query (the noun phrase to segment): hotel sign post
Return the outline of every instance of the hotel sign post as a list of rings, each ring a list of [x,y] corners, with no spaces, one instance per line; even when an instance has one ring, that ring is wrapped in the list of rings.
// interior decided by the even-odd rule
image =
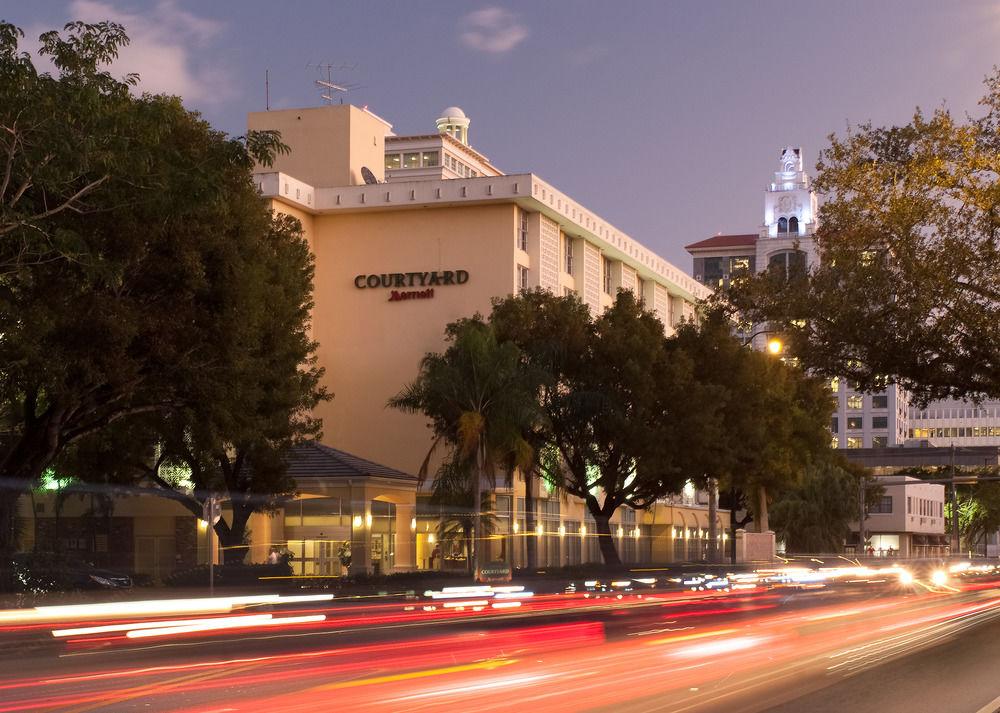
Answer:
[[[441,271],[396,273],[360,274],[354,278],[354,286],[358,289],[390,289],[388,302],[406,301],[416,299],[429,299],[435,296],[435,287],[466,284],[469,279],[469,272],[465,270],[445,270]],[[399,289],[415,287],[422,289],[411,290]]]

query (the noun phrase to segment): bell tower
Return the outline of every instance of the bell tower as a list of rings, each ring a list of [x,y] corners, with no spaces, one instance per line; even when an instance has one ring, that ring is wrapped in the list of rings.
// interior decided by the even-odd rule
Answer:
[[[810,179],[803,169],[803,160],[801,148],[788,146],[781,150],[779,164],[779,170],[774,173],[774,178],[765,190],[764,222],[760,232],[760,238],[777,238],[812,237],[817,227],[817,199],[811,187]]]

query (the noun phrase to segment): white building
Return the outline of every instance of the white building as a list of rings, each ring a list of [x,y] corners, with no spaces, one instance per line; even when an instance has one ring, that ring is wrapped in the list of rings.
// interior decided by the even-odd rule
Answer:
[[[945,498],[945,485],[926,483],[916,478],[905,476],[881,476],[876,479],[884,488],[884,494],[878,502],[871,505],[864,526],[869,549],[867,553],[882,557],[923,557],[942,556],[947,554],[948,544],[945,532],[944,506]],[[851,528],[857,532],[857,522]]]
[[[696,280],[714,288],[724,285],[741,272],[755,273],[779,264],[784,269],[813,267],[819,258],[814,236],[819,225],[817,199],[809,176],[803,169],[802,148],[788,146],[781,150],[778,169],[765,189],[764,200],[764,221],[756,234],[720,235],[686,246],[694,258],[693,273]],[[836,410],[831,423],[832,446],[836,448],[888,447],[902,445],[909,435],[909,398],[904,390],[894,384],[872,395],[860,392],[844,379],[834,378],[830,384],[836,403]],[[758,327],[753,347],[764,350],[768,335],[764,328]]]
[[[977,405],[971,402],[949,399],[931,402],[924,409],[914,406],[910,408],[908,438],[920,441],[928,441],[930,445],[943,446],[993,446],[1000,445],[1000,400],[985,401]]]

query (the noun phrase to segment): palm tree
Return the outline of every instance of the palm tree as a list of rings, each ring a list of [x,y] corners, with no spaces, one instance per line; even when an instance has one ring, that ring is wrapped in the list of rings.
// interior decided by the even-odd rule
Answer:
[[[447,347],[443,353],[430,353],[423,358],[417,378],[389,401],[389,406],[413,413],[422,413],[430,418],[434,439],[418,473],[421,480],[425,479],[435,452],[442,445],[449,449],[444,464],[436,473],[436,481],[462,474],[471,481],[472,500],[471,559],[473,571],[478,573],[481,535],[482,487],[486,477],[494,481],[498,464],[512,463],[517,466],[532,462],[532,449],[523,436],[532,422],[538,418],[537,389],[535,376],[524,364],[517,346],[510,342],[499,342],[492,327],[477,316],[450,324],[446,330]]]

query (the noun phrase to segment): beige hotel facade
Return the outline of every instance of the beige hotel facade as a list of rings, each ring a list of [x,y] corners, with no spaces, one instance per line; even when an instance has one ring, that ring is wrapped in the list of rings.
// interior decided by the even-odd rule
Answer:
[[[254,176],[260,190],[277,211],[299,218],[315,258],[315,304],[311,324],[326,385],[335,397],[317,409],[324,425],[323,444],[405,473],[416,473],[432,442],[425,418],[386,408],[386,401],[416,376],[422,356],[442,348],[445,324],[478,312],[488,315],[492,298],[539,286],[558,294],[576,293],[596,315],[610,305],[618,288],[632,290],[656,313],[669,333],[681,319],[693,316],[696,302],[709,294],[709,289],[534,173],[504,174],[469,144],[469,120],[461,109],[448,107],[429,133],[397,137],[388,122],[363,108],[347,105],[250,113],[249,130],[278,130],[291,151]],[[314,554],[300,558],[301,572],[338,570],[316,556],[321,539],[350,539],[355,564],[381,571],[460,566],[459,553],[437,542],[438,513],[422,504],[424,492],[381,495],[370,489],[340,505],[340,512],[350,512],[351,527],[306,526],[292,517],[268,526],[271,539],[290,541]],[[516,565],[524,560],[524,537],[539,537],[540,565],[553,566],[599,560],[593,527],[580,500],[541,490],[536,533],[524,533],[523,481],[517,480],[512,489],[498,488],[492,500],[498,528],[488,548],[495,559],[511,551]],[[624,560],[649,563],[702,558],[707,545],[707,509],[696,493],[688,492],[642,512],[622,508],[614,520]],[[372,503],[392,502],[395,527],[388,542],[373,548],[365,522],[371,522]]]

